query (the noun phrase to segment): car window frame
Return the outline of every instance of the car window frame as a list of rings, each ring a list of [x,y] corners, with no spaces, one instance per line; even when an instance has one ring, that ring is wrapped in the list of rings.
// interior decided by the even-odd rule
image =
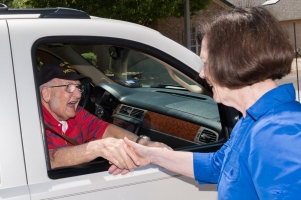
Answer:
[[[169,65],[175,67],[174,69],[179,72],[185,74],[189,78],[197,82],[198,77],[198,73],[193,70],[177,59],[157,49],[138,42],[117,38],[108,37],[86,36],[51,36],[47,37],[41,38],[34,42],[31,53],[32,57],[33,65],[34,76],[36,85],[36,91],[38,104],[40,123],[43,124],[43,116],[41,104],[39,88],[38,84],[38,79],[35,60],[35,53],[37,49],[40,45],[54,42],[59,43],[70,43],[74,44],[79,43],[90,44],[88,43],[96,44],[107,44],[119,46],[125,46],[147,54],[164,61]],[[64,168],[56,169],[51,169],[50,164],[49,157],[49,153],[46,141],[46,139],[44,139],[44,147],[46,159],[47,171],[50,172],[50,178],[55,179],[63,178],[92,173],[104,171],[108,169],[108,162],[103,162],[101,159],[94,163],[90,163],[82,164],[78,166],[72,166]],[[222,105],[218,105],[219,114],[226,115],[229,113],[228,108]],[[217,150],[222,145],[218,144],[211,144],[206,146],[206,148],[211,149]],[[228,124],[233,124],[234,121],[228,121],[222,118],[221,123],[222,127],[228,127],[223,125],[223,120]],[[230,134],[230,130],[225,130],[225,128],[221,131],[225,131],[227,140]],[[42,127],[43,139],[46,138],[44,125]],[[85,169],[85,166],[92,167],[86,174]]]

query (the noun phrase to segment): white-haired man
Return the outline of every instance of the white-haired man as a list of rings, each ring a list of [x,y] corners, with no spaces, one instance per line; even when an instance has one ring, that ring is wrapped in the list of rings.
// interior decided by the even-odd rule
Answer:
[[[51,167],[54,168],[75,165],[91,161],[98,157],[102,157],[108,160],[118,168],[126,171],[134,168],[137,163],[134,163],[125,151],[124,148],[125,143],[122,139],[126,137],[133,141],[149,146],[153,146],[164,147],[164,144],[157,142],[153,142],[144,138],[140,137],[114,125],[101,120],[96,117],[78,105],[81,98],[81,93],[84,88],[82,84],[86,84],[91,82],[91,78],[78,74],[67,62],[55,61],[46,64],[42,66],[39,72],[39,81],[43,113],[48,145]],[[70,137],[75,143],[70,142]]]

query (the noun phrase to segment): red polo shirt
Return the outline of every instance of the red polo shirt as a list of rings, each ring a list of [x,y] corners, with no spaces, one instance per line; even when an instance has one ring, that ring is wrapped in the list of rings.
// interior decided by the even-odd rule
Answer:
[[[99,119],[81,107],[77,108],[75,117],[67,120],[68,128],[64,134],[62,128],[62,124],[54,118],[46,108],[42,105],[44,119],[44,123],[51,127],[54,130],[58,132],[56,133],[61,133],[78,141],[79,145],[80,144],[86,143],[97,139],[101,139],[105,130],[109,124],[106,122]],[[55,134],[50,132],[51,131],[46,130],[47,141],[48,145],[48,149],[55,149],[67,146],[74,146],[69,143],[62,138]]]

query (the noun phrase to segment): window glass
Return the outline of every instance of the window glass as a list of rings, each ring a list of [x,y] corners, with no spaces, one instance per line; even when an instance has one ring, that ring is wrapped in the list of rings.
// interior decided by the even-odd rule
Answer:
[[[106,45],[91,45],[87,46],[77,45],[73,45],[72,47],[99,70],[115,82],[128,87],[150,87],[175,86],[181,86],[170,77],[168,73],[166,68],[160,63],[151,57],[139,52],[129,49],[122,47]],[[193,84],[192,82],[182,76],[180,77],[189,84]]]
[[[39,70],[41,66],[45,63],[57,60],[59,60],[59,59],[52,55],[48,53],[41,50],[37,50],[36,53],[36,61],[37,69]]]

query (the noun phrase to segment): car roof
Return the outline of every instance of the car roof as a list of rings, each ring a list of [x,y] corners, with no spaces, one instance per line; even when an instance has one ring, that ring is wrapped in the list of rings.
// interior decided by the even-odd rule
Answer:
[[[11,32],[11,36],[19,37],[19,30],[22,30],[22,38],[27,38],[27,41],[32,43],[36,40],[50,36],[56,36],[60,37],[65,36],[84,36],[91,37],[98,36],[110,38],[122,39],[136,42],[148,45],[157,49],[163,52],[168,52],[172,57],[179,58],[185,64],[197,72],[199,72],[204,65],[200,62],[199,56],[193,53],[183,46],[164,36],[159,32],[148,27],[133,23],[119,20],[109,19],[90,16],[83,11],[67,8],[50,8],[28,9],[10,9],[0,4],[0,19],[6,20]],[[19,42],[25,42],[23,40]]]
[[[118,20],[104,18],[93,16],[88,15],[87,13],[81,10],[74,9],[62,7],[52,8],[48,8],[18,9],[10,9],[5,5],[0,3],[0,19],[33,19],[37,18],[52,19],[100,19],[104,21],[108,21],[111,23],[127,24],[131,26],[137,26],[146,28],[146,29],[154,31],[159,33],[158,31],[136,24],[129,22]]]

